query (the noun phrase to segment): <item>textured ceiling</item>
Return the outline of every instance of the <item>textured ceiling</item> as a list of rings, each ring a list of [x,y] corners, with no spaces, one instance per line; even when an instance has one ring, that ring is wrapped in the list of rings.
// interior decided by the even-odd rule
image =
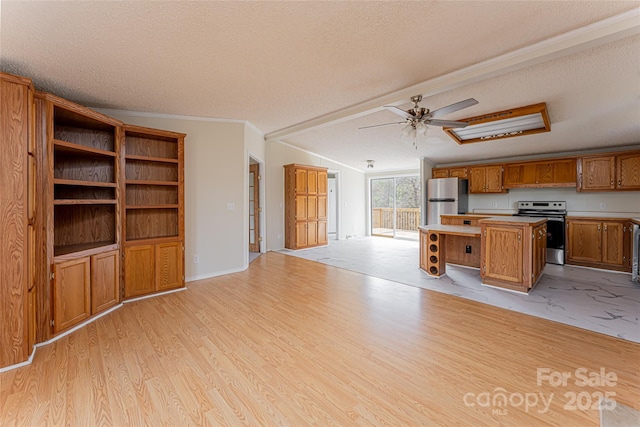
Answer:
[[[0,69],[32,78],[38,88],[92,107],[247,120],[268,134],[417,84],[530,45],[638,7],[638,2],[544,2],[540,1],[372,2],[29,2],[1,1]],[[284,138],[287,142],[364,170],[364,159],[375,158],[377,170],[415,168],[419,157],[425,156],[438,163],[594,147],[605,143],[618,145],[638,142],[638,38],[630,38],[426,98],[424,104],[432,109],[473,96],[481,103],[464,111],[464,116],[545,101],[549,104],[553,132],[548,134],[462,147],[445,138],[439,129],[429,129],[431,142],[441,141],[418,151],[399,145],[397,129],[387,128],[355,132],[357,127],[396,119],[390,112],[377,112]]]

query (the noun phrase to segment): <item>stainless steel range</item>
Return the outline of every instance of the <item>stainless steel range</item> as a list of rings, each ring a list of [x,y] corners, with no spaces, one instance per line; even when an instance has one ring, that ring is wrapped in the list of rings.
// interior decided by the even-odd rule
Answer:
[[[549,202],[529,201],[518,202],[518,211],[517,216],[543,217],[547,218],[547,262],[554,264],[564,265],[565,261],[565,242],[566,238],[565,233],[566,202],[554,201]]]

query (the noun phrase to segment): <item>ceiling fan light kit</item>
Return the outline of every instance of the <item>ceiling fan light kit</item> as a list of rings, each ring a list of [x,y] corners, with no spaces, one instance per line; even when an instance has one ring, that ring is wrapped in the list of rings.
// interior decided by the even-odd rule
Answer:
[[[468,122],[468,126],[463,128],[455,127],[445,127],[443,130],[453,139],[459,144],[464,144],[501,139],[532,134],[546,132],[551,130],[546,104],[546,102],[497,112],[463,119],[461,121]]]
[[[410,98],[415,107],[405,111],[395,106],[383,106],[388,110],[404,118],[405,122],[395,122],[363,127],[359,129],[383,126],[394,124],[405,124],[401,131],[401,139],[412,139],[414,148],[417,149],[417,135],[425,136],[427,132],[428,126],[447,126],[459,128],[465,127],[468,123],[461,121],[442,120],[437,118],[474,105],[478,104],[477,100],[470,98],[433,111],[419,106],[419,104],[422,100],[422,95],[416,95]]]

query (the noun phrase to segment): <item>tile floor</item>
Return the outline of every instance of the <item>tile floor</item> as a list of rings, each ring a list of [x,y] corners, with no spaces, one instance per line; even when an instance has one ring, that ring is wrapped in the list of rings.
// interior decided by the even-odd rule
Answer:
[[[295,251],[284,249],[282,253],[409,285],[445,293],[512,310],[640,343],[640,284],[631,282],[631,275],[583,268],[548,264],[542,277],[536,287],[527,296],[482,285],[478,269],[474,269],[447,265],[447,275],[439,279],[430,277],[419,268],[419,242],[379,237],[362,237],[352,239],[331,241],[328,246]]]

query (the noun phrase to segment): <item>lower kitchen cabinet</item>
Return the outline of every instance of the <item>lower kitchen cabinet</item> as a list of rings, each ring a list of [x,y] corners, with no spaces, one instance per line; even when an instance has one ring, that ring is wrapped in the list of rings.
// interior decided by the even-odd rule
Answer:
[[[125,247],[124,265],[124,297],[128,298],[184,287],[184,279],[183,268],[184,262],[182,241],[154,244],[148,244]]]
[[[502,223],[499,221],[495,224],[481,222],[481,276],[483,283],[518,291],[527,292],[534,287],[544,269],[546,262],[546,223]]]
[[[119,263],[119,251],[116,250],[56,263],[53,266],[54,275],[53,280],[54,307],[53,320],[54,333],[59,333],[87,319],[91,316],[118,304],[120,300],[119,293],[120,274]]]
[[[625,220],[594,218],[567,218],[567,238],[566,263],[568,264],[631,272],[631,253],[632,227],[631,223]]]

